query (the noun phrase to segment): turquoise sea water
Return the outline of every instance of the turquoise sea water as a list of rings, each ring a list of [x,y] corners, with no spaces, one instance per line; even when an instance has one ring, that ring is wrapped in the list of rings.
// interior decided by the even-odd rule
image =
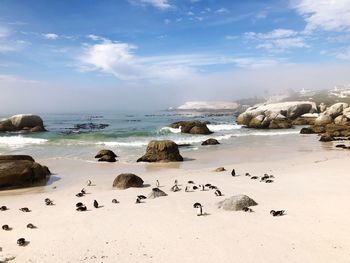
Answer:
[[[97,113],[89,114],[85,113],[79,114],[39,114],[43,119],[48,132],[35,134],[15,133],[0,133],[0,154],[29,154],[37,158],[68,158],[88,160],[92,160],[92,156],[100,149],[105,148],[114,150],[120,157],[120,161],[132,162],[142,155],[149,141],[155,139],[170,139],[179,144],[190,144],[190,146],[181,148],[181,151],[198,151],[212,149],[219,146],[207,147],[200,146],[201,142],[208,138],[215,138],[221,142],[220,147],[270,147],[277,144],[285,144],[294,147],[298,140],[299,150],[303,150],[304,144],[303,139],[298,139],[300,127],[286,130],[255,130],[243,128],[235,123],[235,118],[232,113],[194,112],[161,111],[146,113]],[[177,129],[167,128],[169,124],[182,120],[194,120],[209,121],[209,129],[215,133],[209,135],[197,135],[183,134]],[[109,124],[105,129],[74,129],[76,124]],[[317,143],[311,144],[308,139],[308,150],[316,150],[321,146]]]

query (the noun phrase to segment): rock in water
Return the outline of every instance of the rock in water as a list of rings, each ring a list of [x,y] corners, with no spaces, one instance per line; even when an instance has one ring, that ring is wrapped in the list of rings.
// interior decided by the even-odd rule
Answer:
[[[125,173],[123,174],[119,174],[115,179],[113,183],[113,187],[115,187],[119,189],[126,189],[132,187],[142,187],[144,182],[141,178],[134,174],[129,173]]]
[[[324,114],[320,114],[320,116],[316,118],[314,125],[315,124],[317,126],[324,126],[328,124],[333,123],[333,118],[330,116]]]
[[[181,128],[181,132],[183,133],[198,134],[203,134],[205,135],[213,133],[208,129],[207,124],[206,122],[194,121],[179,121],[181,122],[176,122],[170,125],[171,128]]]
[[[36,163],[32,157],[24,155],[0,155],[0,188],[17,187],[31,186],[37,183],[46,182],[51,173],[47,167]]]
[[[210,138],[205,141],[201,143],[203,144],[200,145],[215,145],[220,144],[217,140],[213,138]]]
[[[42,132],[47,130],[44,127],[43,121],[40,116],[29,114],[22,114],[20,115],[15,115],[7,119],[1,120],[0,123],[0,130],[1,132],[14,131],[18,131],[25,130],[33,132]]]
[[[183,157],[180,154],[178,149],[178,145],[174,142],[169,140],[154,140],[148,143],[145,155],[144,155],[136,161],[139,162],[172,162],[183,161]]]
[[[96,156],[95,157],[95,158],[99,158],[98,162],[116,162],[116,158],[117,156],[113,151],[105,149],[101,150],[100,150]]]
[[[239,211],[243,209],[245,207],[254,206],[258,204],[255,201],[249,197],[245,195],[235,195],[237,196],[233,196],[222,201],[217,204],[218,208],[221,209],[221,208],[225,210],[232,211]]]
[[[167,194],[163,191],[158,188],[153,188],[151,193],[149,194],[148,198],[149,198],[153,199],[158,197],[167,196]]]

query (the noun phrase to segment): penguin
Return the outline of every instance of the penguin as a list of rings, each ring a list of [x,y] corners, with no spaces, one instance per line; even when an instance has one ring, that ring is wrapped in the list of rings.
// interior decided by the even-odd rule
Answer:
[[[273,183],[274,181],[270,179],[269,179],[264,182],[266,183]]]
[[[32,224],[32,223],[29,223],[29,225],[28,223],[26,227],[28,227],[26,228],[33,229],[37,227]]]
[[[117,204],[118,202],[118,200],[117,199],[113,199],[112,202],[112,203]]]
[[[171,191],[175,192],[180,191],[180,188],[176,185],[174,185],[171,189]]]
[[[160,186],[159,180],[156,180],[156,185],[158,189]]]
[[[86,190],[84,188],[80,191],[84,196],[86,194]]]
[[[92,184],[91,180],[87,180],[86,184],[88,185],[86,186],[91,186]]]
[[[262,182],[268,179],[269,178],[268,174],[266,177],[266,173],[262,178],[261,176],[260,182]]]
[[[252,176],[251,179],[256,180],[254,179],[258,179],[258,176]]]
[[[222,194],[220,190],[217,190],[213,193],[217,196],[222,196]]]
[[[208,183],[209,184],[205,184],[205,187],[209,187],[208,188],[212,185]]]
[[[3,230],[7,231],[11,230],[9,226],[7,225],[3,225],[2,228]]]
[[[87,211],[87,207],[83,205],[84,206],[79,206],[79,207],[75,209],[78,211]]]
[[[53,205],[53,201],[48,198],[46,198],[45,201],[46,205],[49,206]]]
[[[194,189],[192,190],[197,190],[199,188],[196,186],[191,187]]]
[[[205,186],[203,185],[199,185],[199,187],[201,191],[205,191]]]
[[[31,212],[31,210],[30,210],[26,207],[18,209],[23,212]]]
[[[99,205],[97,201],[95,200],[94,199],[93,205],[95,208],[99,208]]]
[[[202,216],[203,214],[202,205],[200,203],[196,203],[192,206],[197,209],[197,216]]]
[[[269,178],[275,178],[274,175],[270,175]]]
[[[231,173],[232,176],[236,176],[236,173],[234,168]]]
[[[9,209],[5,206],[1,206],[0,209],[0,211],[5,211]]]
[[[76,196],[79,197],[83,197],[84,195],[84,194],[80,192],[81,193],[77,193]]]
[[[138,198],[142,200],[142,199],[146,199],[146,196],[142,195],[138,195],[137,198]]]
[[[242,211],[247,212],[252,212],[254,211],[250,208],[248,207],[244,207],[243,206]]]
[[[251,176],[250,173],[246,172],[248,173],[245,173],[245,177],[246,176],[250,177]]]
[[[178,185],[178,181],[179,180],[175,179],[174,184],[175,185],[177,186]]]
[[[270,214],[275,217],[276,216],[280,216],[284,215],[285,211],[284,210],[280,210],[274,211],[276,210],[272,210],[271,209]]]
[[[185,192],[189,192],[188,187],[187,185],[185,188]]]
[[[25,246],[27,242],[26,242],[25,238],[20,238],[17,240],[17,244],[20,246]]]
[[[213,190],[219,189],[216,187],[218,186],[211,185],[209,188]]]
[[[76,207],[80,207],[85,205],[84,204],[80,202],[78,202],[77,204],[76,202]]]
[[[141,200],[138,196],[135,203],[137,204],[141,203]]]
[[[194,184],[194,182],[192,181],[188,181],[188,184]]]

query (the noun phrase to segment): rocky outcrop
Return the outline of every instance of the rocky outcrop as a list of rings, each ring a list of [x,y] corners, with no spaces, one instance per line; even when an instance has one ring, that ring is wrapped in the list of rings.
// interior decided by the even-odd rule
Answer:
[[[180,155],[179,151],[178,146],[175,142],[168,140],[154,140],[148,143],[145,155],[144,155],[136,161],[139,162],[174,162],[183,161],[183,157]]]
[[[215,145],[220,144],[217,140],[213,138],[210,138],[208,139],[201,143],[203,144],[200,144],[204,146],[209,145]]]
[[[324,114],[322,114],[318,117],[317,117],[314,123],[314,125],[323,126],[324,126],[333,122],[333,118],[331,116]]]
[[[333,118],[333,119],[337,117],[342,114],[342,113],[344,109],[349,107],[350,106],[346,103],[343,103],[339,102],[341,103],[336,103],[332,105],[328,108],[326,110],[324,113],[324,114],[329,116]]]
[[[141,178],[134,174],[128,173],[124,173],[118,175],[113,182],[113,187],[115,187],[119,189],[126,189],[132,187],[142,187],[144,182]]]
[[[16,115],[11,117],[7,119],[4,119],[0,121],[0,132],[25,131],[34,132],[42,132],[47,130],[44,127],[43,121],[39,116],[30,114],[22,114],[20,115]]]
[[[116,158],[117,156],[113,151],[105,149],[101,150],[100,150],[95,157],[99,159],[98,161],[101,162],[116,162]]]
[[[207,135],[213,133],[208,129],[207,125],[208,123],[207,122],[193,121],[179,121],[181,122],[176,122],[171,124],[170,127],[172,128],[176,128],[176,129],[180,128],[182,133],[199,134]]]
[[[320,116],[319,115],[318,113],[306,113],[308,114],[304,114],[301,116],[292,121],[292,125],[314,125],[315,123],[316,118]]]
[[[214,172],[222,172],[227,170],[223,167],[219,167],[215,169]]]
[[[249,197],[245,195],[237,195],[226,199],[218,203],[217,206],[220,209],[222,209],[230,211],[239,211],[243,209],[245,207],[254,206],[258,204],[255,201]]]
[[[315,103],[311,102],[301,102],[297,101],[295,102],[285,102],[269,104],[264,104],[248,108],[245,112],[239,115],[236,120],[237,124],[244,125],[249,128],[266,129],[275,129],[292,128],[292,121],[305,114],[309,113],[313,113],[318,112]]]
[[[23,155],[0,155],[0,188],[12,188],[32,186],[41,183],[46,183],[51,173],[47,167],[35,162],[31,156]]]
[[[158,188],[153,188],[151,193],[148,196],[148,198],[152,199],[164,196],[167,196],[167,194],[163,191]]]

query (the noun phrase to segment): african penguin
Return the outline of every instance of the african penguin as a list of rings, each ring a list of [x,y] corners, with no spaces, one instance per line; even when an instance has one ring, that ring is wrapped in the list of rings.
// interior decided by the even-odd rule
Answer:
[[[156,180],[156,186],[159,187],[160,185],[159,180]]]
[[[93,205],[95,208],[99,208],[99,205],[97,201],[95,200],[94,199]]]
[[[231,173],[232,176],[236,176],[236,173],[234,168]]]
[[[213,193],[217,196],[222,196],[222,194],[220,190],[217,190]]]
[[[36,228],[37,227],[32,224],[30,222],[29,225],[28,223],[26,227],[32,229]]]
[[[0,211],[5,211],[9,209],[5,206],[1,206],[0,209]]]
[[[30,212],[30,210],[26,207],[18,209],[23,212]]]
[[[284,215],[285,210],[284,212],[284,210],[280,210],[274,211],[276,210],[272,210],[271,209],[270,214],[275,217],[276,216],[280,216]]]
[[[87,182],[87,186],[91,186],[92,183],[91,180],[87,180],[86,184]]]
[[[197,216],[199,216],[203,215],[202,205],[200,203],[196,203],[192,206],[197,209]]]
[[[10,227],[7,225],[3,225],[2,228],[3,230],[8,231],[10,230]]]
[[[26,240],[24,238],[20,238],[17,240],[17,244],[20,246],[25,246],[26,244]]]
[[[119,202],[118,201],[117,199],[113,199],[112,202],[113,203],[115,204]]]
[[[81,212],[82,211],[87,211],[87,207],[83,205],[84,206],[80,206],[76,208],[76,210]]]

